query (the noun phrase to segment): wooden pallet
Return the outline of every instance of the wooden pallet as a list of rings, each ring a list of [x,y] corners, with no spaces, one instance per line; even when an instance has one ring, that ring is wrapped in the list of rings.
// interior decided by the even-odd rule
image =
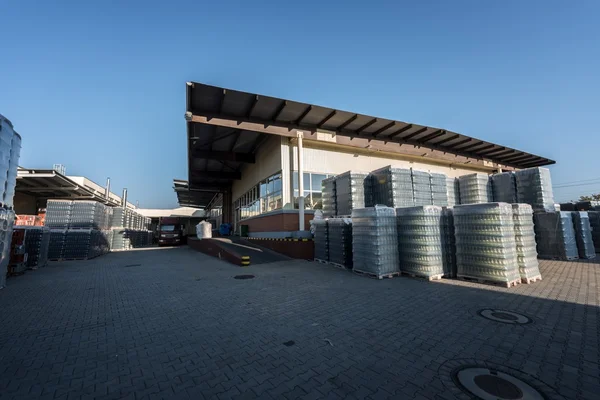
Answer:
[[[466,276],[458,276],[457,279],[460,280],[469,282],[473,282],[490,285],[494,286],[510,288],[511,287],[521,283],[521,279],[505,282],[492,281],[479,278],[470,277]]]
[[[535,282],[537,281],[541,281],[542,279],[541,275],[536,276],[531,278],[522,278],[522,283],[526,284],[530,284]]]
[[[407,272],[401,272],[402,277],[403,276],[407,276],[412,278],[421,279],[429,281],[441,280],[444,274],[440,274],[431,276],[422,276]]]
[[[330,262],[329,263],[329,264],[335,267],[340,269],[347,270],[351,269],[351,268],[341,264]]]
[[[390,279],[394,277],[400,276],[400,272],[396,272],[385,274],[379,275],[374,273],[353,269],[354,273],[361,276],[365,276],[374,279],[378,279],[380,280],[386,278]]]
[[[324,260],[315,258],[314,261],[317,262],[324,264],[329,264],[329,262]]]

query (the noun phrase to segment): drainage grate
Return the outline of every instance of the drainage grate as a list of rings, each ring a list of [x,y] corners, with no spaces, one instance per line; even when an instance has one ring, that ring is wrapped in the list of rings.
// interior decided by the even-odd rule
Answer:
[[[234,279],[244,280],[248,279],[252,279],[256,277],[253,275],[237,275],[233,277],[235,278]]]
[[[532,322],[531,318],[525,315],[511,311],[504,310],[498,309],[486,309],[478,310],[477,314],[482,317],[492,321],[516,325],[521,324],[527,324]]]
[[[288,347],[290,347],[294,345],[295,343],[295,342],[290,340],[290,341],[285,342],[282,344]]]
[[[521,371],[487,362],[475,360],[452,360],[442,364],[439,370],[440,377],[446,387],[459,399],[506,400],[563,400],[564,398],[548,385]]]
[[[128,265],[123,266],[126,268],[133,267],[137,267],[142,265],[140,264],[130,264]]]

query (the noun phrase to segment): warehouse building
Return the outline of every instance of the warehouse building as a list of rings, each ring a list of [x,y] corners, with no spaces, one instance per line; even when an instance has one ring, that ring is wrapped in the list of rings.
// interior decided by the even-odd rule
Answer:
[[[321,182],[326,178],[349,170],[367,172],[390,165],[444,174],[451,178],[476,172],[489,173],[554,164],[552,160],[443,129],[371,116],[277,98],[190,82],[186,86],[186,109],[188,160],[188,181],[176,180],[174,186],[180,205],[205,209],[208,217],[217,223],[230,222],[238,229],[241,224],[248,225],[251,233],[281,232],[286,233],[307,229],[315,209],[321,208]]]

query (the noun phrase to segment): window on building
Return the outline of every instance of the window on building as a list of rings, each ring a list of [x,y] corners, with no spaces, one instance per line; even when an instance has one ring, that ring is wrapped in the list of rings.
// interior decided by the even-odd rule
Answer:
[[[321,173],[303,172],[303,189],[305,209],[322,209],[322,197],[321,195],[322,189],[321,185],[323,180],[331,175]],[[298,172],[294,170],[292,179],[293,183],[293,192],[295,208],[298,208]]]
[[[259,215],[262,213],[275,210],[282,208],[282,182],[281,173],[278,173],[263,180],[243,194],[239,199],[234,202],[236,210],[236,223],[243,219]]]

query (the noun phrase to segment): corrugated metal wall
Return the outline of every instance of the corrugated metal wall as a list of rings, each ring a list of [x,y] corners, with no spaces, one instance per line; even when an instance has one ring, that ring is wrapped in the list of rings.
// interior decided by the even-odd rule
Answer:
[[[245,164],[241,171],[242,179],[233,182],[232,189],[232,198],[233,202],[262,180],[278,172],[282,169],[281,152],[280,145],[281,141],[279,136],[273,136],[266,141],[257,151],[255,164]]]

